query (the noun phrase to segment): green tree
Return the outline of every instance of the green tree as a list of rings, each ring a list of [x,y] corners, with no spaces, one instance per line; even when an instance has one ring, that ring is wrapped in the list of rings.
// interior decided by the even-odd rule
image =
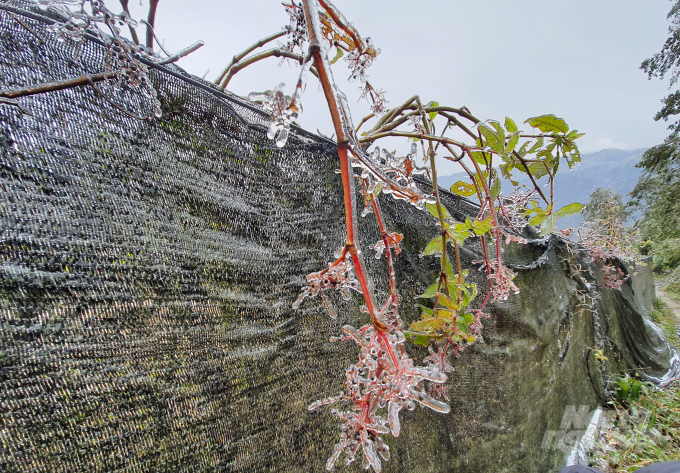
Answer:
[[[649,78],[656,77],[661,79],[670,73],[670,87],[674,86],[680,76],[680,0],[676,0],[667,17],[671,22],[669,29],[669,36],[660,52],[642,62],[641,67],[648,75]],[[677,90],[665,97],[662,101],[664,105],[654,118],[657,121],[661,119],[668,121],[670,117],[680,114],[680,90]],[[680,129],[680,121],[677,121],[668,127],[676,132]]]
[[[651,148],[645,152],[641,161],[637,166],[643,171],[631,195],[632,199],[629,205],[644,210],[644,217],[637,223],[643,237],[658,243],[680,237],[680,172],[680,119],[668,126],[672,131],[662,144]],[[670,21],[669,35],[661,51],[642,63],[641,67],[650,77],[664,78],[669,75],[672,88],[680,76],[680,0],[675,0],[667,17]],[[653,118],[666,121],[680,113],[680,89],[663,98],[663,107]]]
[[[598,187],[590,194],[589,201],[584,211],[584,219],[588,221],[606,219],[612,217],[625,223],[632,213],[623,201],[623,196],[619,193],[613,191],[609,188],[600,188]]]
[[[638,222],[643,238],[660,242],[668,239],[680,237],[680,173],[680,136],[675,131],[660,145],[654,147],[645,152],[641,161],[637,166],[644,169],[631,195],[633,199],[629,205],[644,209],[644,217]]]

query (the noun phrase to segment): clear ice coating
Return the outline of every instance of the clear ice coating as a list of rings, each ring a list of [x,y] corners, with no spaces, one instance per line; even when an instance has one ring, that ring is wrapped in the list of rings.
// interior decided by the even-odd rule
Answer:
[[[270,114],[270,122],[267,133],[268,139],[273,140],[280,149],[286,144],[289,134],[290,128],[293,123],[297,123],[298,116],[302,112],[302,108],[299,97],[304,87],[304,73],[310,69],[308,64],[306,70],[304,66],[293,97],[285,95],[283,91],[285,86],[285,83],[280,83],[272,90],[267,90],[263,92],[252,92],[247,96],[250,100],[261,104],[264,110]]]
[[[389,450],[381,437],[388,433],[398,437],[401,430],[399,414],[404,409],[413,411],[416,402],[437,412],[446,413],[451,409],[447,404],[432,397],[425,389],[424,381],[437,385],[443,384],[447,378],[435,363],[417,368],[403,349],[405,337],[402,331],[394,327],[387,332],[378,331],[370,324],[359,329],[346,324],[343,329],[347,338],[356,342],[360,349],[358,361],[347,369],[345,387],[346,391],[339,396],[318,401],[312,404],[309,409],[315,409],[321,406],[343,401],[353,404],[350,410],[342,411],[334,408],[333,413],[343,421],[340,439],[327,463],[327,469],[331,470],[344,452],[346,458],[345,463],[351,463],[360,449],[362,449],[364,466],[381,472],[380,456],[384,460],[389,460]],[[380,413],[383,408],[387,411],[384,415]]]
[[[142,45],[133,44],[121,35],[120,26],[126,25],[132,28],[138,27],[138,22],[130,17],[125,11],[117,14],[108,9],[104,0],[38,0],[40,5],[44,9],[52,8],[67,16],[68,20],[62,23],[56,22],[48,28],[62,41],[69,41],[75,43],[74,62],[80,58],[86,33],[95,35],[106,45],[107,49],[104,61],[104,70],[111,76],[104,82],[116,91],[120,91],[125,87],[141,90],[142,94],[150,99],[153,107],[153,115],[159,119],[162,115],[161,104],[157,97],[157,93],[148,76],[148,66],[139,60],[139,56],[155,61],[159,60],[152,50]]]

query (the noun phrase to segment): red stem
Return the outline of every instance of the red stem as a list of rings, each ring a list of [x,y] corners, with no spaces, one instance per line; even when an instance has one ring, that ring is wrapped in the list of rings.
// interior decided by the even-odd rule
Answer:
[[[350,254],[364,297],[373,324],[380,332],[388,329],[377,317],[372,291],[369,286],[364,265],[359,246],[356,224],[356,209],[353,203],[354,189],[354,179],[348,151],[349,141],[344,129],[340,104],[337,101],[331,78],[331,73],[320,44],[321,32],[317,31],[318,25],[318,13],[315,0],[303,0],[303,4],[308,30],[310,45],[309,50],[314,59],[314,64],[319,74],[319,78],[329,109],[337,138],[339,158],[344,197],[345,217],[347,236],[345,247]]]

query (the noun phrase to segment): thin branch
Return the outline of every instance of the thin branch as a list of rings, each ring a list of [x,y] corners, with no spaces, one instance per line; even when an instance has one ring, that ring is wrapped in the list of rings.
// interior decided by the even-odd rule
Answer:
[[[345,246],[350,254],[373,325],[379,333],[387,330],[386,325],[378,318],[372,290],[369,286],[365,264],[359,246],[356,209],[353,201],[355,193],[352,168],[348,151],[349,145],[349,138],[345,132],[342,106],[338,101],[332,82],[329,62],[322,50],[320,41],[322,37],[319,24],[316,0],[302,0],[308,30],[310,46],[309,51],[314,60],[336,132],[343,189],[347,238]]]
[[[419,114],[418,110],[413,108],[410,104],[413,100],[412,98],[399,108],[393,109],[389,112],[368,132],[368,136],[392,130],[404,123],[411,117]],[[422,107],[426,113],[431,113],[435,112],[440,113],[447,118],[455,123],[476,140],[476,136],[464,125],[452,115],[446,112],[460,113],[475,123],[480,123],[476,118],[463,110],[450,107]],[[404,115],[397,119],[395,118],[408,109],[415,110],[412,112]]]
[[[103,93],[96,87],[93,81],[87,76],[88,81],[88,85],[90,85],[98,95],[99,95],[108,103],[116,109],[130,117],[142,121],[146,120],[151,117],[144,117],[136,115],[124,109],[112,101]]]
[[[301,55],[284,51],[280,49],[271,49],[261,53],[251,56],[243,61],[235,64],[229,70],[220,87],[224,90],[235,74],[246,67],[254,63],[269,57],[284,57],[298,61],[302,65],[304,62],[304,57]],[[319,79],[319,74],[316,68],[313,67],[309,70]]]
[[[159,0],[150,0],[148,15],[146,37],[146,47],[152,49],[153,49],[153,45],[155,20],[156,12]]]
[[[363,118],[355,130],[355,133],[359,133],[358,132],[363,124],[375,116],[375,113],[371,113]]]
[[[378,139],[390,136],[414,138],[421,139],[429,141],[440,142],[459,147],[462,149],[467,148],[467,146],[457,141],[446,138],[419,133],[391,131],[389,132],[381,133],[360,138],[359,143],[370,143]]]
[[[285,30],[266,37],[260,40],[233,57],[230,63],[227,65],[214,82],[217,85],[219,85],[232,66],[240,61],[249,54],[256,49],[266,44],[271,41],[287,34]]]
[[[132,39],[136,45],[140,45],[139,38],[136,31],[133,27],[128,24],[128,26]],[[120,3],[123,8],[124,11],[130,18],[131,16],[128,6],[128,0],[120,0]]]
[[[450,113],[443,111],[439,111],[440,114],[452,122],[470,136],[471,138],[476,139],[476,135],[466,126],[458,120],[455,116],[450,114]]]
[[[377,130],[387,122],[400,114],[411,105],[417,96],[415,94],[400,106],[393,109],[387,112],[369,132],[369,134]]]
[[[6,12],[18,23],[28,31],[39,40],[39,44],[42,45],[44,44],[44,41],[42,37],[34,30],[21,20],[18,16],[13,13],[9,11]]]
[[[46,83],[18,88],[9,90],[0,90],[0,97],[10,98],[11,99],[61,90],[88,85],[92,82],[99,82],[107,79],[116,77],[119,73],[102,73],[90,76],[85,75],[72,79],[68,79],[63,81]]]
[[[435,107],[424,107],[425,112],[429,113],[434,112],[449,112],[454,113],[463,117],[471,121],[475,124],[482,122],[475,117],[468,111],[466,107],[457,108],[445,106],[437,106]],[[410,109],[415,110],[415,107],[409,107]]]
[[[197,42],[186,48],[157,63],[157,64],[162,65],[172,63],[188,55],[202,47],[205,43],[202,41],[197,41]]]
[[[446,272],[447,262],[447,235],[442,206],[438,188],[436,164],[436,154],[432,145],[432,141],[429,141],[428,144],[430,163],[432,174],[433,191],[436,201],[437,214],[440,227],[442,246],[442,251],[440,261],[440,267],[439,290],[441,290],[441,283],[444,282],[445,294],[449,297],[451,296],[448,285],[448,280]],[[424,110],[419,97],[417,95],[415,101],[418,107],[419,113],[422,119],[424,129],[428,135],[431,133],[429,124]],[[460,287],[459,289],[458,299],[460,299]]]
[[[518,151],[513,151],[513,155],[518,159],[525,169],[527,174],[529,177],[534,187],[544,201],[545,203],[549,205],[549,201],[539,187],[530,171],[528,166],[526,162],[517,152]]]
[[[147,26],[147,31],[151,26],[151,33],[152,37],[156,39],[157,42],[160,49],[169,57],[172,55],[164,48],[164,47],[162,43],[156,34],[152,26],[148,22],[144,20],[139,21]]]
[[[32,115],[32,113],[21,105],[17,100],[0,97],[0,104],[8,105],[17,107],[21,112],[22,113],[26,115]]]

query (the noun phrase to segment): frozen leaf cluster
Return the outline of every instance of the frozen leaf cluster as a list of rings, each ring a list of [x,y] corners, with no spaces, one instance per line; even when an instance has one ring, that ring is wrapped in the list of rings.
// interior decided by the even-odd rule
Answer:
[[[285,84],[281,83],[272,90],[268,90],[259,93],[255,92],[249,94],[248,98],[253,101],[261,104],[265,111],[270,114],[270,123],[267,133],[267,137],[271,140],[275,140],[276,145],[280,148],[284,146],[287,141],[289,134],[291,125],[297,122],[298,116],[302,111],[302,107],[299,100],[293,100],[293,97],[285,95],[283,91]]]
[[[68,20],[63,23],[55,23],[51,28],[60,40],[67,40],[76,43],[75,61],[80,55],[87,33],[94,35],[106,45],[105,70],[111,76],[106,82],[117,90],[127,87],[138,89],[151,100],[154,106],[154,113],[157,118],[161,116],[161,104],[157,97],[157,92],[151,83],[148,73],[148,66],[139,60],[140,56],[153,60],[157,60],[152,50],[140,45],[135,44],[122,37],[120,27],[127,26],[134,28],[138,27],[138,22],[130,17],[125,11],[117,14],[108,9],[103,0],[39,0],[39,4],[44,8],[53,8],[67,16]]]
[[[294,0],[289,3],[283,3],[284,8],[290,19],[290,23],[284,27],[288,38],[287,43],[282,46],[282,50],[290,52],[294,52],[296,49],[303,50],[308,37],[304,11],[301,5],[296,4]]]
[[[514,272],[497,259],[487,262],[488,268],[488,278],[491,283],[491,292],[493,301],[501,302],[506,301],[509,297],[510,293],[519,294],[520,291],[513,281],[516,275]]]
[[[345,253],[341,257],[322,271],[312,273],[307,276],[307,287],[305,287],[293,305],[294,309],[298,308],[304,298],[317,296],[321,292],[330,289],[336,289],[340,291],[344,299],[349,299],[351,290],[362,292],[355,275],[351,260]]]
[[[384,460],[389,460],[389,449],[383,441],[383,435],[390,433],[395,437],[399,436],[401,429],[399,415],[402,410],[413,410],[417,403],[442,413],[449,413],[449,405],[432,398],[423,384],[425,380],[439,385],[446,381],[446,375],[435,365],[416,367],[403,348],[405,337],[403,333],[394,327],[387,332],[376,330],[371,324],[358,329],[348,325],[342,328],[348,338],[356,342],[360,348],[358,362],[347,369],[344,393],[338,397],[318,401],[310,406],[310,411],[320,406],[341,401],[350,402],[350,410],[332,410],[343,422],[340,439],[327,463],[327,469],[331,470],[344,452],[346,465],[353,462],[361,449],[364,468],[372,468],[376,472],[382,471],[380,457]]]

